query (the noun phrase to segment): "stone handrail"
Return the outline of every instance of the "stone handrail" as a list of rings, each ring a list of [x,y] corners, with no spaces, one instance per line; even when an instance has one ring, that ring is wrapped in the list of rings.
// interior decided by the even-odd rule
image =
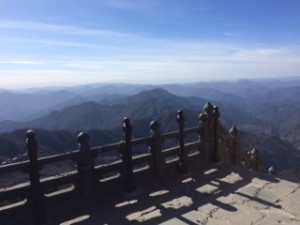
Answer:
[[[159,123],[153,120],[150,124],[150,136],[136,139],[132,139],[132,129],[129,118],[124,118],[123,129],[125,139],[117,143],[91,148],[89,144],[89,134],[82,132],[78,135],[78,150],[62,154],[38,158],[38,144],[35,138],[36,134],[32,129],[26,133],[26,142],[29,161],[0,166],[0,175],[18,171],[29,173],[29,181],[12,187],[0,189],[0,218],[16,213],[21,210],[31,210],[33,217],[34,224],[45,224],[47,220],[46,209],[48,204],[55,204],[64,198],[73,197],[91,198],[96,195],[104,194],[114,190],[124,190],[134,193],[139,183],[151,179],[157,179],[162,182],[165,176],[178,173],[185,174],[196,164],[206,161],[214,162],[223,161],[236,165],[244,165],[249,167],[253,170],[259,171],[261,166],[257,150],[253,150],[249,153],[243,151],[239,143],[238,132],[236,128],[231,128],[228,133],[219,120],[220,114],[218,108],[207,103],[199,117],[199,123],[195,127],[185,128],[185,120],[183,111],[178,110],[177,115],[178,130],[163,134],[160,133]],[[40,172],[43,167],[59,162],[63,163],[65,161],[71,161],[75,168],[68,172],[40,178]],[[97,163],[97,158],[107,152],[117,152],[122,156],[108,163]],[[133,147],[144,145],[146,152],[138,155],[133,154]],[[166,140],[177,139],[175,146],[171,147],[163,147]],[[194,140],[187,142],[185,136],[194,135]]]

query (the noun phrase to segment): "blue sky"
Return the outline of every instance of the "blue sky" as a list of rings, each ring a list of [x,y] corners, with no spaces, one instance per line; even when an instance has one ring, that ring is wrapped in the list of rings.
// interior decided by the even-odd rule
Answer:
[[[300,76],[300,0],[155,0],[7,0],[0,0],[0,65],[1,87],[62,85],[101,82],[155,83],[175,83],[214,80],[228,80],[245,78],[254,79],[260,78]]]

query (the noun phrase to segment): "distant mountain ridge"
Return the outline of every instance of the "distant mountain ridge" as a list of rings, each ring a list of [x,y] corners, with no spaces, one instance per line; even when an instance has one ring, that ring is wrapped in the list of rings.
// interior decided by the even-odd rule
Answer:
[[[91,102],[86,102],[75,105],[69,106],[63,109],[51,112],[47,115],[30,121],[22,122],[6,121],[0,122],[0,131],[7,132],[25,127],[38,128],[53,130],[59,129],[74,132],[79,130],[100,129],[110,129],[118,127],[122,124],[122,118],[128,117],[134,120],[163,118],[167,118],[163,115],[173,113],[176,117],[176,111],[179,109],[190,111],[195,115],[200,113],[204,104],[210,100],[197,97],[182,97],[172,94],[161,88],[155,88],[155,89],[144,91],[134,95],[110,100],[109,105],[107,101]],[[221,111],[223,120],[227,125],[252,123],[259,125],[261,122],[246,112],[244,112],[230,104],[224,104],[221,102],[215,102],[219,107]]]
[[[186,126],[192,126],[198,123],[198,117],[204,104],[209,101],[219,106],[221,114],[221,120],[227,128],[234,125],[241,131],[243,144],[249,149],[256,147],[260,150],[267,166],[275,164],[281,171],[296,165],[300,150],[300,79],[291,81],[272,81],[272,85],[265,81],[252,81],[244,80],[237,82],[209,82],[205,83],[164,85],[157,86],[149,85],[129,85],[127,90],[125,85],[109,85],[73,87],[65,90],[38,91],[32,90],[25,94],[25,103],[17,105],[21,99],[22,93],[17,93],[14,97],[14,103],[5,103],[8,109],[1,114],[17,112],[15,116],[23,114],[30,118],[34,113],[33,119],[18,121],[0,120],[0,132],[6,132],[0,135],[0,155],[4,158],[15,155],[6,151],[11,146],[12,152],[24,152],[24,132],[21,139],[16,133],[15,129],[22,129],[22,133],[28,128],[41,130],[49,135],[49,139],[55,143],[58,137],[56,132],[67,132],[59,134],[65,137],[66,145],[62,144],[58,145],[58,150],[54,150],[55,145],[47,144],[42,145],[45,152],[64,151],[59,149],[70,149],[76,142],[76,133],[81,130],[101,132],[104,139],[114,142],[122,138],[122,123],[125,116],[130,118],[134,129],[134,138],[149,135],[149,122],[155,118],[161,125],[162,132],[177,129],[176,116],[177,109],[183,109],[186,119]],[[33,98],[37,99],[32,112],[25,107],[32,105],[28,104]],[[54,96],[47,105],[46,96],[50,97]],[[7,91],[2,91],[1,95],[5,96]],[[41,111],[37,105],[41,102]],[[4,100],[1,105],[5,108]],[[72,145],[67,140],[71,140],[72,136]],[[11,138],[17,135],[17,139]],[[19,146],[23,146],[21,151]]]

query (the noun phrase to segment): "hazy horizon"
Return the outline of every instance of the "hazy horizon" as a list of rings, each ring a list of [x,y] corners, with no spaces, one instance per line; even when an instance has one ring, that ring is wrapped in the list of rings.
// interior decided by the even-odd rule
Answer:
[[[101,1],[89,0],[83,2],[64,0],[38,1],[34,0],[20,1],[1,1],[0,16],[0,28],[2,32],[0,38],[0,66],[1,88],[18,86],[29,87],[58,84],[62,85],[92,83],[186,83],[213,80],[229,80],[300,76],[300,30],[296,29],[300,20],[300,1],[269,0],[239,1],[228,0],[224,1],[194,0],[181,1],[177,0],[164,1],[160,0],[105,0]]]
[[[210,80],[190,82],[147,82],[116,82],[98,82],[76,83],[51,83],[29,84],[14,84],[10,86],[8,85],[0,85],[0,90],[6,90],[19,91],[33,89],[60,89],[77,87],[92,86],[106,86],[111,85],[116,86],[120,85],[121,86],[127,85],[134,86],[142,85],[140,86],[147,86],[147,85],[151,86],[176,85],[188,85],[203,84],[208,83],[206,84],[221,83],[219,82],[226,83],[236,83],[242,81],[264,82],[281,81],[300,81],[300,76],[291,76],[289,77],[274,77],[266,78],[248,79],[246,78],[222,80],[223,79],[217,80]]]

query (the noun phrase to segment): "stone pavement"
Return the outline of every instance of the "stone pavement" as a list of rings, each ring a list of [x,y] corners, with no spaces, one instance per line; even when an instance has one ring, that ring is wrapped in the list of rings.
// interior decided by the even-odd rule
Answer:
[[[53,207],[47,210],[49,220],[48,224],[75,225],[106,225],[139,224],[184,225],[188,224],[213,225],[274,225],[279,224],[300,225],[300,184],[262,174],[255,173],[244,169],[224,164],[210,164],[193,171],[186,175],[179,175],[175,178],[169,178],[163,182],[153,182],[144,184],[134,193],[117,193],[89,200],[72,200],[68,202],[62,202],[59,206]]]

